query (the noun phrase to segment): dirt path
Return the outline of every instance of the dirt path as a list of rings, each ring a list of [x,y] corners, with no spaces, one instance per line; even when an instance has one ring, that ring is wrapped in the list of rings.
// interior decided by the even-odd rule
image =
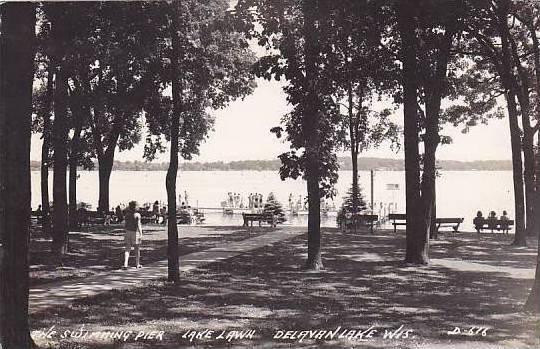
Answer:
[[[150,281],[166,278],[167,274],[167,261],[163,260],[146,265],[141,269],[131,268],[127,270],[115,270],[101,273],[85,278],[77,280],[69,280],[36,286],[31,289],[29,298],[30,312],[42,311],[48,307],[66,306],[77,298],[93,296],[107,291],[131,288],[141,286]],[[229,243],[225,246],[212,248],[204,251],[183,255],[180,262],[180,269],[181,273],[189,272],[198,267],[231,258],[243,253],[294,237],[302,233],[303,229],[287,228],[280,228],[259,236],[240,241]]]

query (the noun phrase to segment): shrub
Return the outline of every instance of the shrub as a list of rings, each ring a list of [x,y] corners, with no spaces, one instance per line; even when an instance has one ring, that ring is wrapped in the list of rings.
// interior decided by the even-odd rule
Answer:
[[[264,205],[263,212],[266,213],[271,213],[276,216],[277,216],[277,223],[282,223],[286,221],[285,212],[284,212],[282,204],[276,199],[275,195],[271,192],[269,194],[265,204]]]
[[[358,186],[355,191],[351,184],[351,188],[347,191],[346,195],[343,200],[343,202],[337,214],[337,221],[338,226],[347,213],[354,213],[354,203],[356,199],[358,213],[362,213],[361,212],[367,209],[367,205],[363,196],[361,188]]]

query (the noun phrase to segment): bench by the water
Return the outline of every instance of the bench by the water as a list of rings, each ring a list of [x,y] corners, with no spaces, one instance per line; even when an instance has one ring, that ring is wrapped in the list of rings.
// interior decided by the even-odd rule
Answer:
[[[490,230],[493,234],[494,230],[508,233],[508,231],[512,229],[512,227],[514,224],[514,220],[505,220],[495,219],[491,220],[489,219],[485,219],[483,220],[482,220],[481,224],[477,224],[473,223],[478,232],[480,232],[485,229],[486,230]]]
[[[153,223],[157,223],[158,215],[156,215],[153,211],[147,210],[139,210],[139,212],[141,216],[141,223],[144,224]]]
[[[177,224],[191,224],[192,222],[192,218],[190,212],[186,210],[181,210],[177,212],[176,218]]]
[[[388,219],[391,220],[394,228],[394,233],[396,233],[396,227],[399,225],[406,225],[406,214],[394,214],[392,213],[388,215]]]
[[[458,232],[460,224],[464,222],[464,218],[436,218],[435,220],[436,226],[436,230],[439,231],[440,227],[443,226],[450,226],[456,232]]]
[[[200,209],[196,208],[192,210],[192,220],[194,220],[196,224],[201,224],[205,222],[205,214]]]
[[[101,224],[110,223],[111,218],[113,213],[111,211],[108,216],[96,211],[91,211],[84,209],[78,209],[77,212],[77,224],[79,227],[84,226],[88,226],[92,224]],[[41,211],[31,211],[31,219],[37,221],[37,224],[42,224],[43,214]]]
[[[41,224],[43,217],[43,212],[41,211],[31,211],[31,220],[36,220],[37,224]]]
[[[464,218],[452,217],[446,218],[435,218],[436,229],[438,232],[441,227],[446,226],[450,226],[456,232],[458,232],[460,224],[464,222]],[[406,214],[389,214],[389,220],[391,220],[394,228],[394,233],[396,233],[396,228],[398,225],[402,225],[406,226]]]
[[[265,222],[266,223],[271,224],[272,227],[276,227],[277,223],[277,219],[276,216],[270,213],[242,213],[243,219],[243,226],[247,227],[249,226],[249,222],[251,222],[251,227],[253,226],[253,222],[256,221],[260,224],[258,225],[261,226],[261,223]]]
[[[368,214],[356,214],[346,214],[340,222],[340,226],[342,230],[347,230],[348,228],[355,227],[359,224],[364,225],[370,225],[370,231],[373,232],[373,225],[378,222],[378,215]]]
[[[79,209],[77,212],[77,220],[79,226],[86,226],[94,224],[97,225],[109,225],[113,220],[114,214],[112,211],[107,213],[95,211],[92,211],[84,209]]]

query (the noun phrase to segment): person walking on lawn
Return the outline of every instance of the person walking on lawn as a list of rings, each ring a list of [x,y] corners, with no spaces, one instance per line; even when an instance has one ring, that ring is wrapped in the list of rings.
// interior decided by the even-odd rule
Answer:
[[[131,201],[126,211],[125,218],[125,232],[124,239],[125,245],[124,262],[123,269],[128,269],[128,264],[129,258],[132,246],[135,252],[136,264],[137,269],[143,267],[140,263],[140,245],[142,241],[142,232],[141,215],[137,211],[138,209],[136,201]]]

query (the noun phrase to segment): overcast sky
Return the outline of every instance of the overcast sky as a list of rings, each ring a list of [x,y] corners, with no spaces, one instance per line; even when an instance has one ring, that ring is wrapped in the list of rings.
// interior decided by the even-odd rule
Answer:
[[[287,145],[270,133],[270,128],[278,125],[282,116],[289,110],[286,100],[286,94],[282,91],[280,83],[258,80],[258,86],[254,93],[243,100],[239,100],[230,104],[228,108],[214,112],[216,118],[215,129],[209,136],[208,140],[201,146],[200,155],[193,161],[206,161],[257,160],[275,159],[279,154],[287,149]],[[491,120],[489,124],[474,127],[468,134],[462,134],[459,129],[451,127],[445,128],[444,134],[452,136],[454,140],[453,144],[441,146],[438,151],[438,158],[448,160],[461,160],[465,161],[482,160],[511,159],[511,154],[508,127],[508,119]],[[143,144],[139,144],[133,150],[117,153],[116,160],[127,161],[142,160]],[[402,152],[396,154],[391,151],[388,145],[383,145],[380,149],[370,150],[361,156],[370,156],[396,158],[403,158]],[[39,135],[32,138],[31,160],[39,160],[41,142]],[[394,117],[396,121],[402,123],[402,111],[398,110]],[[167,154],[162,154],[157,161],[167,161]]]

